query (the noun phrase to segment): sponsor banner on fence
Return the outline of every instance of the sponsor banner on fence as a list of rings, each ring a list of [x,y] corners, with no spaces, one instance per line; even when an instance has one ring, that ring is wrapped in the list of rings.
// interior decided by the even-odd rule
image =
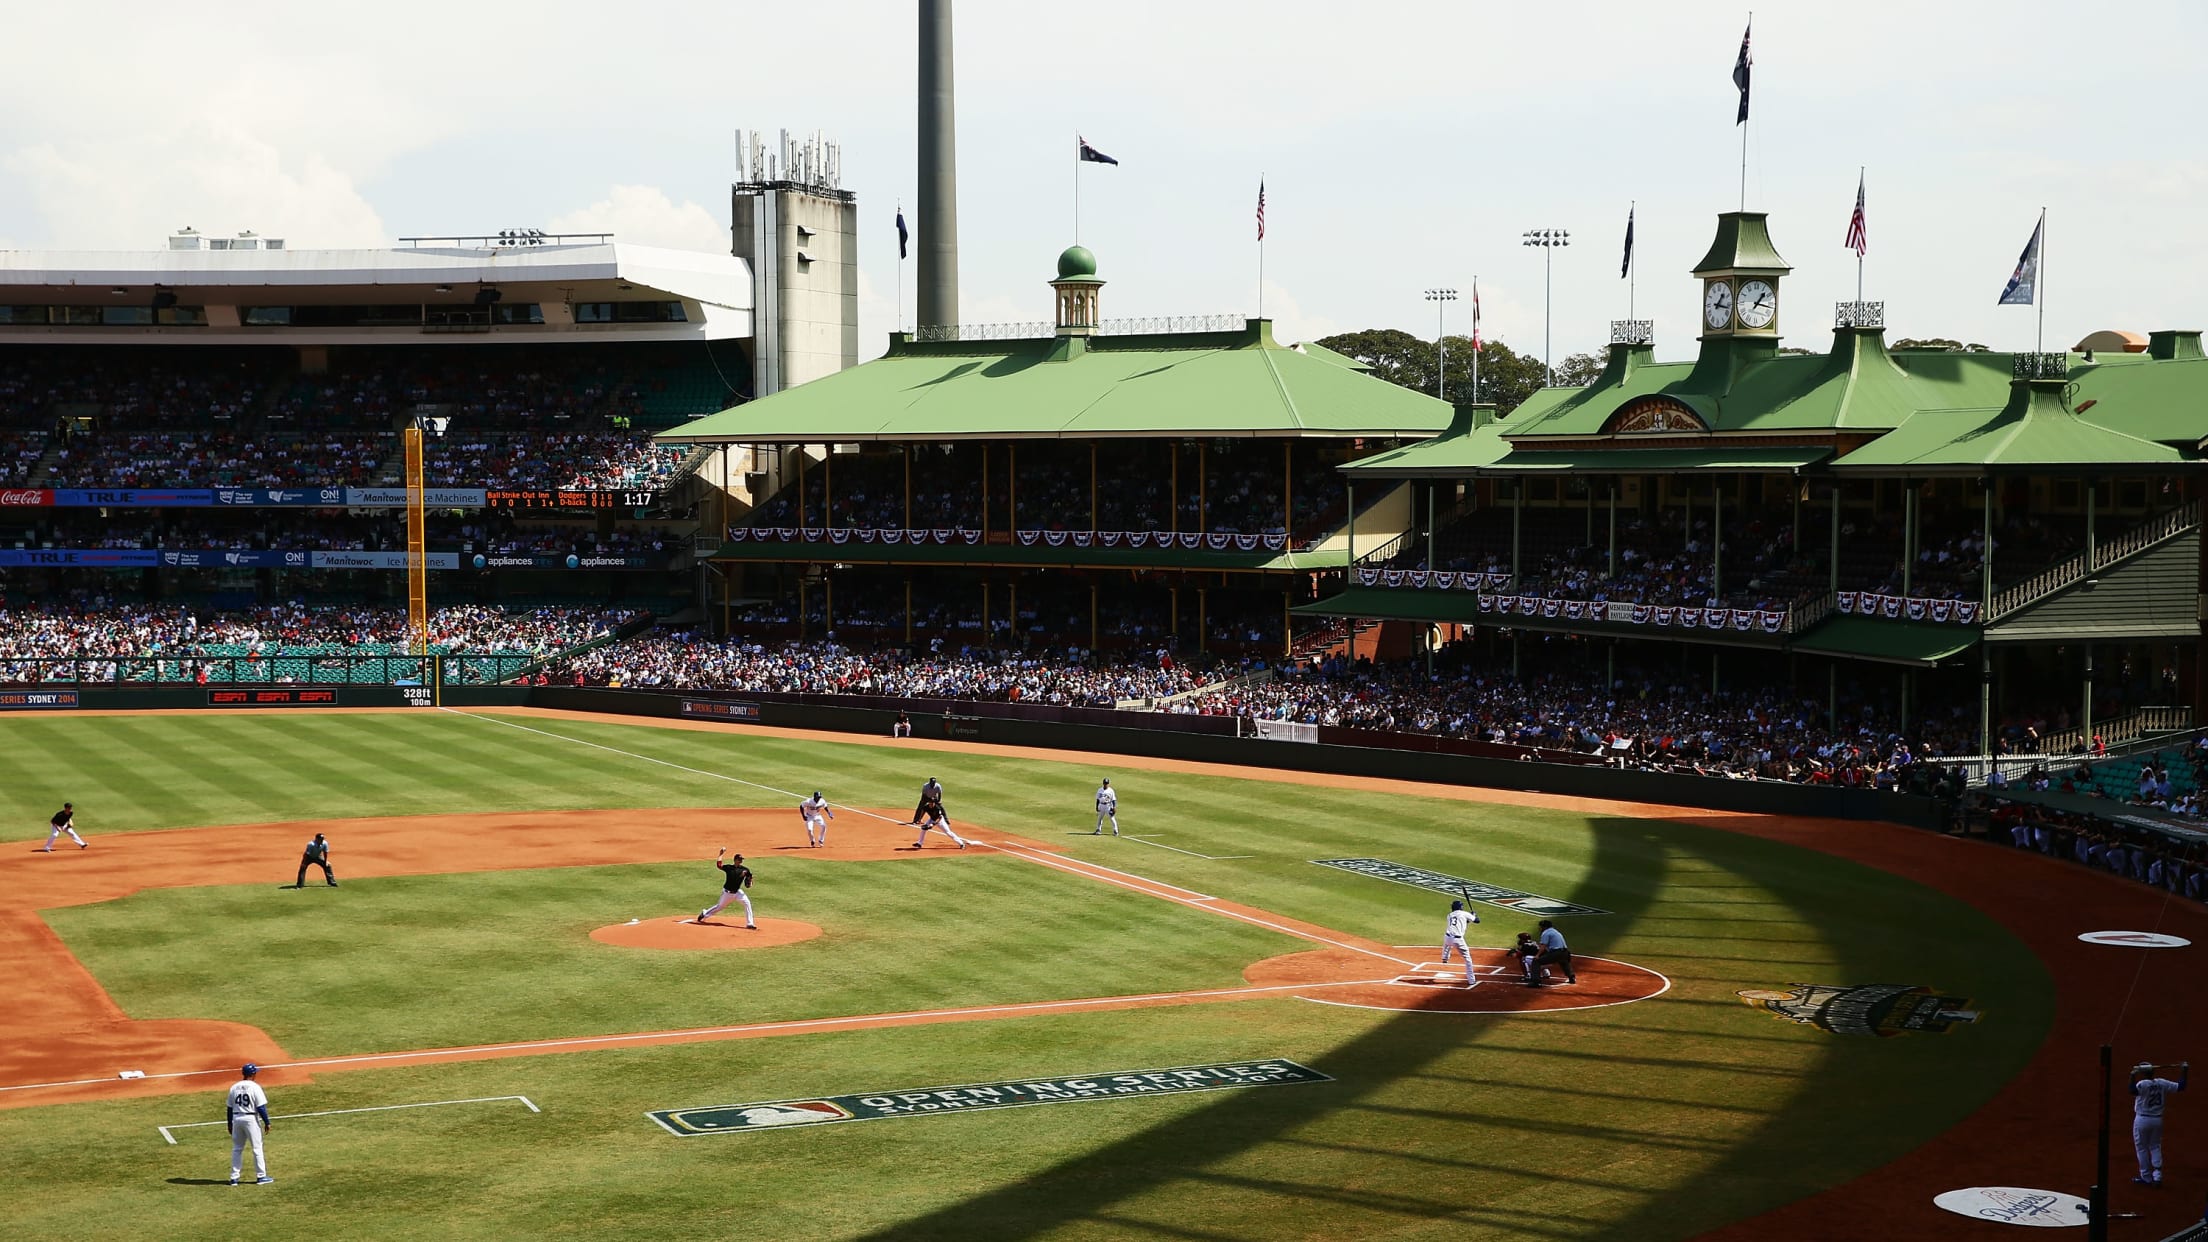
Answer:
[[[680,715],[686,717],[755,722],[760,720],[760,709],[757,703],[683,699],[680,705]]]
[[[271,688],[267,689],[212,689],[207,691],[207,704],[211,707],[335,706],[339,704],[339,690],[332,688]]]
[[[251,568],[283,568],[302,569],[310,567],[310,552],[304,551],[253,550],[165,550],[160,552],[161,564],[168,567],[187,568],[222,567]]]
[[[318,486],[314,487],[284,489],[262,488],[219,488],[212,490],[214,504],[218,507],[344,507],[346,489],[339,486]]]
[[[75,708],[80,705],[79,692],[75,690],[7,690],[0,692],[0,711],[50,710]]]
[[[53,503],[58,506],[79,507],[207,507],[215,504],[213,489],[72,489],[53,489]]]
[[[513,568],[546,570],[565,569],[614,569],[641,570],[664,566],[666,557],[611,555],[499,555],[479,554],[470,558],[468,563],[476,569],[508,569]]]
[[[903,1117],[926,1116],[1085,1101],[1187,1094],[1214,1090],[1333,1081],[1330,1076],[1289,1060],[1259,1060],[1086,1075],[916,1088],[872,1093],[651,1111],[646,1116],[676,1137],[691,1137]]]
[[[1473,900],[1539,916],[1596,915],[1612,913],[1602,909],[1375,858],[1346,858],[1342,859],[1311,860],[1316,864],[1446,894],[1453,897],[1468,896]]]
[[[31,507],[40,507],[54,505],[54,493],[49,489],[0,489],[0,508]]]
[[[309,554],[311,567],[317,569],[362,569],[403,570],[407,568],[408,553],[401,551],[317,551]],[[426,553],[424,557],[427,570],[457,570],[460,566],[459,553]]]
[[[346,507],[404,507],[407,503],[407,489],[403,487],[353,488],[343,488]],[[482,489],[456,488],[424,488],[423,505],[432,508],[482,508],[486,502],[486,491]]]
[[[1735,993],[1747,1003],[1774,1016],[1836,1034],[1889,1037],[1912,1032],[1944,1033],[1952,1026],[1976,1021],[1979,1016],[1967,998],[1940,995],[1935,989],[1913,985],[1863,985],[1843,986],[1791,983],[1783,989],[1749,989]]]
[[[101,567],[114,568],[153,567],[161,564],[159,551],[132,549],[0,549],[0,567]]]

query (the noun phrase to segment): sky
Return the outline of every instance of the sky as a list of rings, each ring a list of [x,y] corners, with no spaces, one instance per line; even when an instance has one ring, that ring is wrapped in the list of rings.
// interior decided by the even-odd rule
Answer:
[[[1869,249],[1863,296],[1885,302],[1889,337],[1951,337],[2011,350],[2034,347],[2035,312],[1995,303],[2044,206],[2049,218],[2043,279],[2047,346],[2064,348],[2090,331],[2208,325],[2208,146],[2203,145],[2208,4],[2150,0],[2106,10],[2039,0],[1768,4],[1755,14],[1752,118],[1736,127],[1732,69],[1748,13],[1735,5],[1387,0],[1118,0],[1104,6],[956,0],[962,322],[1045,320],[1056,253],[1073,240],[1074,134],[1122,162],[1082,170],[1080,241],[1098,254],[1106,317],[1264,312],[1289,341],[1376,326],[1435,333],[1430,287],[1456,287],[1447,330],[1466,333],[1477,278],[1486,336],[1539,355],[1547,306],[1555,356],[1598,348],[1629,303],[1619,255],[1629,205],[1636,212],[1635,312],[1654,321],[1659,357],[1692,354],[1700,289],[1687,273],[1709,242],[1716,213],[1741,205],[1741,130],[1747,137],[1746,207],[1769,212],[1775,245],[1796,269],[1781,285],[1781,328],[1791,345],[1826,348],[1833,302],[1855,297],[1856,257],[1842,246],[1861,168],[1867,185]],[[893,215],[916,192],[915,9],[910,0],[658,0],[644,4],[211,3],[18,5],[10,13],[11,66],[0,95],[0,248],[146,249],[179,227],[284,236],[292,247],[355,247],[512,227],[615,232],[617,240],[726,252],[734,130],[821,132],[842,144],[846,186],[860,203],[861,358],[875,356],[913,301],[913,264],[896,262]],[[1543,253],[1520,244],[1528,228],[1569,229],[1545,288]],[[1262,292],[1253,212],[1261,178],[1268,200]]]

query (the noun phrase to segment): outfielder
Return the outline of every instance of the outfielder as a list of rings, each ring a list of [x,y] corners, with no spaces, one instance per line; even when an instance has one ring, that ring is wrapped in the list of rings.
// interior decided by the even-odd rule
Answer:
[[[2167,1094],[2185,1090],[2189,1077],[2189,1062],[2180,1062],[2180,1075],[2174,1080],[2159,1077],[2157,1072],[2165,1067],[2143,1062],[2131,1070],[2131,1091],[2134,1097],[2134,1144],[2140,1172],[2134,1180],[2139,1185],[2161,1185],[2163,1178],[2163,1117]]]
[[[323,834],[318,832],[306,846],[298,870],[294,888],[304,888],[306,870],[311,866],[316,866],[323,870],[327,885],[333,887],[338,886],[328,860],[330,846]]]
[[[1096,826],[1091,835],[1100,835],[1104,826],[1108,822],[1115,837],[1121,835],[1116,819],[1117,794],[1112,788],[1108,779],[1103,779],[1095,796],[1095,806],[1097,814]]]
[[[810,798],[801,802],[800,811],[807,830],[809,845],[813,847],[825,846],[828,821],[834,818],[831,807],[820,791],[815,790]]]
[[[44,851],[52,852],[53,846],[58,837],[65,833],[82,848],[88,848],[88,843],[78,834],[73,825],[73,803],[65,802],[63,808],[50,819],[51,830]]]
[[[241,1079],[229,1089],[225,1102],[225,1114],[233,1142],[229,1185],[238,1186],[243,1170],[243,1151],[250,1145],[257,1173],[256,1184],[269,1184],[274,1180],[268,1175],[263,1140],[264,1129],[273,1129],[267,1113],[268,1101],[264,1091],[255,1080],[259,1071],[257,1064],[247,1063],[241,1067]]]
[[[1442,965],[1447,966],[1453,951],[1462,959],[1465,975],[1465,989],[1476,987],[1477,982],[1466,936],[1468,927],[1479,922],[1478,915],[1467,910],[1462,900],[1452,901],[1446,921],[1443,942]]]
[[[733,900],[740,902],[746,913],[746,928],[756,929],[752,904],[746,891],[752,884],[753,874],[744,864],[744,855],[737,854],[723,862],[727,850],[723,847],[717,854],[714,866],[724,874],[723,890],[718,902],[701,912],[696,921],[701,924]]]

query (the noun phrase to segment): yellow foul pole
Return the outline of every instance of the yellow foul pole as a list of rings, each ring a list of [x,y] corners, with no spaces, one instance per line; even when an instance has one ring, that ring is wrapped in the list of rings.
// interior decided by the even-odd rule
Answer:
[[[407,559],[409,594],[408,617],[409,641],[412,653],[426,661],[428,656],[426,590],[424,440],[422,428],[417,425],[406,428],[403,433],[407,506]]]

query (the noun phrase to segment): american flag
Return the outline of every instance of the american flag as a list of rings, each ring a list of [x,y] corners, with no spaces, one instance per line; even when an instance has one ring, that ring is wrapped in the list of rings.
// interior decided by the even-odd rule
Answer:
[[[1265,194],[1264,183],[1261,178],[1260,188],[1255,215],[1257,227],[1257,241],[1263,241],[1265,234]]]
[[[1480,299],[1475,278],[1473,283],[1472,300],[1472,316],[1471,347],[1475,353],[1480,352],[1482,348]]]
[[[1844,243],[1844,247],[1853,250],[1860,259],[1867,253],[1867,226],[1865,210],[1865,192],[1862,176],[1859,172],[1858,193]]]

